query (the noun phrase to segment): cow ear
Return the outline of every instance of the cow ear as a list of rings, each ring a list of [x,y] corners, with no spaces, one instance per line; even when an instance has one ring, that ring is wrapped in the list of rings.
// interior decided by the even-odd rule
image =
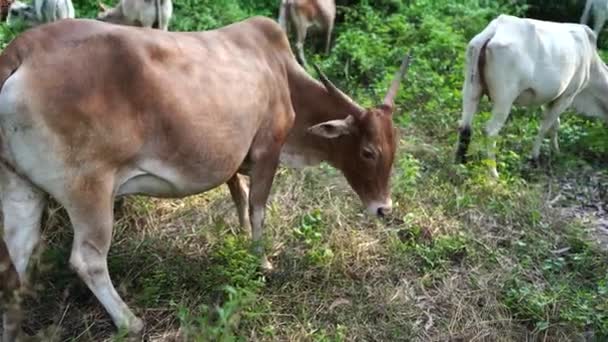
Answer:
[[[98,3],[99,9],[100,11],[104,12],[108,10],[109,8],[108,6],[101,2]]]
[[[326,138],[336,138],[340,136],[349,134],[353,133],[356,129],[355,120],[350,114],[347,118],[339,120],[332,120],[320,123],[316,125],[309,127],[308,130],[311,134]]]

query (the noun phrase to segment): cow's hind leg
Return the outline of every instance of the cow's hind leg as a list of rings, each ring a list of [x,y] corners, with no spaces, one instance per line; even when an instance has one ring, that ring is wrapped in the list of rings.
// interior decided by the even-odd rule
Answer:
[[[489,167],[490,175],[497,179],[498,177],[496,158],[497,138],[509,115],[512,104],[512,101],[495,101],[492,110],[492,117],[486,125],[486,133],[488,141],[487,157],[490,162]]]
[[[2,166],[0,166],[0,182],[1,186],[0,197],[4,219],[4,239],[12,264],[18,275],[22,287],[27,285],[27,268],[33,251],[40,239],[40,227],[42,214],[46,204],[46,195],[30,183]],[[4,333],[3,342],[14,341],[20,333],[21,313],[18,294],[12,293],[7,297],[6,310],[3,316]]]
[[[296,28],[296,47],[300,64],[306,67],[307,63],[304,53],[304,42],[307,36],[307,32],[310,25],[307,20],[298,15],[294,13],[291,18],[294,18],[294,24]]]
[[[558,134],[560,126],[560,121],[559,117],[557,117],[555,122],[551,129],[551,146],[554,153],[559,154],[560,151],[558,138]]]
[[[573,98],[571,97],[562,97],[551,103],[546,106],[543,113],[543,119],[532,149],[532,158],[534,161],[538,161],[541,146],[544,136],[552,129],[552,139],[556,145],[557,141],[557,130],[559,126],[559,115],[564,111],[572,104]]]
[[[249,216],[249,204],[248,200],[249,192],[249,188],[244,178],[238,174],[235,174],[227,183],[233,200],[235,204],[237,211],[241,228],[244,232],[246,234],[250,235],[252,230],[250,221]]]
[[[599,8],[595,10],[594,21],[594,31],[597,37],[600,33],[607,19],[608,15],[608,9],[601,9]]]
[[[321,26],[326,30],[325,34],[326,36],[324,53],[328,55],[331,47],[331,39],[334,26],[334,18],[330,16],[323,16],[321,19]]]
[[[282,0],[280,5],[279,12],[278,22],[286,34],[288,33],[287,22],[287,8],[288,6],[286,1]]]
[[[62,201],[68,213],[74,229],[74,240],[70,259],[70,263],[73,268],[101,303],[109,314],[117,327],[126,329],[129,333],[137,335],[141,333],[144,323],[134,315],[118,294],[111,281],[107,264],[107,256],[111,242],[113,226],[113,204],[112,185],[108,177],[85,177],[78,181],[75,186],[76,190],[67,198]]]

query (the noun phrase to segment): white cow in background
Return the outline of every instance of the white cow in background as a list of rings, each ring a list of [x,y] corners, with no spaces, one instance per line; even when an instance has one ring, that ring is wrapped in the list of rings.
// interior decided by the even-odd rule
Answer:
[[[173,12],[172,0],[122,0],[114,7],[110,7],[100,2],[99,3],[100,12],[98,13],[97,20],[122,25],[137,26],[141,27],[156,28],[167,31]]]
[[[586,25],[549,22],[502,15],[495,19],[480,33],[469,42],[467,49],[465,79],[463,90],[463,111],[459,131],[459,138],[456,156],[457,161],[466,162],[466,152],[470,141],[472,120],[482,96],[487,94],[492,104],[492,117],[486,126],[486,133],[490,139],[488,158],[494,161],[491,165],[491,175],[498,176],[495,164],[496,139],[508,116],[513,103],[524,106],[544,106],[542,122],[532,150],[532,159],[538,159],[543,138],[551,130],[553,149],[558,150],[557,132],[559,128],[559,115],[571,106],[585,115],[599,117],[608,121],[608,68],[599,57],[596,47],[596,35]]]
[[[27,26],[34,26],[63,19],[74,18],[75,16],[75,11],[71,0],[34,0],[31,5],[17,0],[12,3],[9,8],[7,18],[7,23],[10,25],[14,25],[19,22],[23,23]]]
[[[594,23],[594,32],[598,37],[603,27],[608,16],[608,0],[587,0],[583,14],[581,18],[581,24],[587,24],[589,17],[589,12],[593,9]]]

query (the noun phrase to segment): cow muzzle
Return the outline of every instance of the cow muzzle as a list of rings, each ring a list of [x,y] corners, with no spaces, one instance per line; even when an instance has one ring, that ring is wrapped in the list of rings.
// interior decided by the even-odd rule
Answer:
[[[367,209],[370,214],[376,215],[380,217],[384,217],[388,215],[392,212],[392,200],[393,199],[389,198],[384,201],[374,201],[369,204],[368,203]]]

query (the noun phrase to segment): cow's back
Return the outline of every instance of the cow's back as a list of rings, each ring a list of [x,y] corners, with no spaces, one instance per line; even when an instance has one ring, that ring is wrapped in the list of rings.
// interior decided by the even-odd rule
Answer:
[[[145,160],[177,168],[170,171],[192,178],[201,177],[200,168],[204,166],[235,172],[247,154],[257,132],[290,121],[293,115],[286,72],[288,64],[295,63],[286,37],[278,25],[269,19],[253,18],[217,30],[194,33],[179,33],[114,25],[88,20],[66,20],[38,27],[23,34],[7,47],[0,60],[19,61],[16,70],[0,93],[0,114],[18,121],[9,124],[24,127],[37,127],[36,141],[19,140],[19,146],[52,145],[53,152],[36,147],[19,154],[31,156],[20,169],[37,169],[44,160],[55,163],[59,160],[75,167],[118,168]],[[210,179],[204,188],[225,180],[223,175]],[[16,110],[20,113],[6,113]]]
[[[591,62],[595,55],[595,42],[593,33],[583,25],[548,22],[531,19],[524,19],[506,15],[501,15],[494,21],[495,33],[487,44],[484,71],[490,95],[503,91],[505,86],[520,88],[511,90],[522,94],[515,102],[522,105],[539,105],[550,101],[567,92],[580,90],[588,80]]]

